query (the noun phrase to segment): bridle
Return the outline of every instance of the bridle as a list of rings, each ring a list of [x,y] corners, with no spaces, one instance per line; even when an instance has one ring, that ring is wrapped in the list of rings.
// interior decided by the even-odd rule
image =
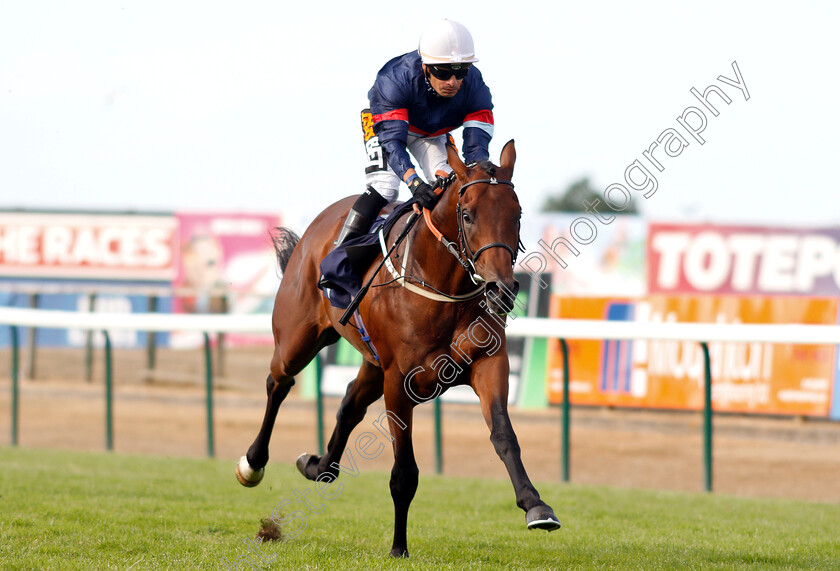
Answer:
[[[448,240],[432,223],[429,209],[423,209],[424,218],[428,227],[449,253],[453,255],[468,273],[473,283],[478,284],[485,280],[477,273],[475,264],[480,254],[487,250],[497,247],[507,250],[511,256],[511,266],[515,265],[519,250],[524,252],[524,247],[519,236],[519,228],[517,228],[517,237],[518,243],[516,251],[504,242],[493,242],[482,246],[473,252],[468,242],[464,225],[463,211],[460,200],[469,186],[480,184],[487,184],[492,186],[505,185],[515,188],[511,180],[498,180],[491,173],[490,178],[479,179],[467,182],[459,188],[459,199],[456,205],[456,212],[458,228],[458,246],[453,242]],[[456,178],[454,171],[445,179],[439,179],[440,194],[442,194]]]

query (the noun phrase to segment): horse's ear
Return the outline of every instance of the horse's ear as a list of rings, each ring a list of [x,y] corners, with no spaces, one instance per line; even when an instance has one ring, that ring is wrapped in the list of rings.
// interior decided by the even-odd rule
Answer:
[[[457,148],[452,144],[447,143],[446,147],[447,151],[447,157],[448,163],[452,168],[458,178],[462,180],[466,180],[467,171],[468,169],[459,156]]]
[[[516,153],[513,138],[510,141],[506,143],[502,150],[500,159],[501,167],[509,171],[512,177],[514,165],[516,158]]]

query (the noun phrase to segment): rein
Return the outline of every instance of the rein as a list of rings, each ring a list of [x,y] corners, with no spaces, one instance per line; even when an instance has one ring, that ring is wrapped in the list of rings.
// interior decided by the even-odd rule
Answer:
[[[387,255],[385,265],[393,277],[395,281],[410,291],[431,300],[448,303],[466,301],[474,298],[478,296],[482,293],[484,288],[480,287],[468,293],[459,295],[451,295],[436,290],[433,286],[406,274],[406,266],[403,264],[398,273],[396,268]],[[379,240],[383,253],[387,253],[384,232],[380,228],[379,235]],[[409,237],[406,243],[406,247],[403,256],[406,261],[410,258],[409,253],[411,245],[411,238]],[[435,291],[428,291],[411,283],[412,279],[416,281],[421,285]]]
[[[476,273],[475,262],[481,253],[493,247],[505,248],[511,254],[512,262],[514,266],[519,252],[525,250],[520,238],[516,251],[505,243],[495,242],[483,246],[473,253],[467,241],[460,202],[466,188],[474,184],[507,185],[513,188],[513,183],[508,180],[498,180],[489,172],[491,178],[469,181],[459,188],[459,200],[456,205],[456,215],[458,219],[458,244],[447,239],[433,223],[430,210],[422,208],[423,217],[429,230],[436,238],[467,272],[473,282],[478,288],[465,294],[453,295],[438,291],[431,285],[406,274],[406,267],[403,263],[399,273],[390,259],[391,252],[400,240],[388,251],[386,244],[386,238],[381,228],[379,232],[379,241],[384,257],[383,262],[394,279],[391,283],[396,282],[410,291],[426,298],[441,302],[460,302],[472,299],[482,294],[484,279]],[[439,179],[434,193],[439,196],[454,182],[456,176],[454,172],[444,179]],[[403,256],[408,261],[411,240],[409,236]],[[417,281],[421,285],[434,291],[428,291],[415,285],[408,280]],[[411,224],[410,221],[402,232],[404,236]],[[387,284],[379,284],[375,287]]]

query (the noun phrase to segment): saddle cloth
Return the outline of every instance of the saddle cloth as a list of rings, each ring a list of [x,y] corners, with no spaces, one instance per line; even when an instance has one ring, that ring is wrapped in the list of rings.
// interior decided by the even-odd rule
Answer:
[[[367,234],[347,241],[325,256],[320,265],[321,276],[333,287],[319,287],[327,298],[332,306],[341,309],[346,309],[359,291],[363,284],[363,277],[380,251],[378,235],[380,228],[386,236],[397,220],[410,210],[414,200],[410,200],[397,206],[387,217],[381,216],[376,220]]]

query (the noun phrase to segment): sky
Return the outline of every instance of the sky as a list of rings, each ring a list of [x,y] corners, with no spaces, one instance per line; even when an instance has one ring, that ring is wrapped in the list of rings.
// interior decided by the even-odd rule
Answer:
[[[629,195],[649,220],[790,225],[840,225],[840,189],[837,178],[840,124],[839,4],[827,2],[667,2],[415,2],[411,3],[148,1],[0,1],[0,209],[41,209],[280,213],[300,227],[334,201],[364,189],[364,160],[359,114],[378,69],[390,58],[415,49],[426,25],[443,16],[462,22],[473,34],[480,69],[494,97],[495,132],[489,154],[496,163],[504,143],[514,138],[518,157],[513,178],[526,216],[539,210],[545,198],[585,176],[600,191],[625,180],[625,170],[636,161],[652,170],[643,153],[669,128],[681,133],[686,143],[674,157],[653,149],[662,167],[654,193],[630,189]],[[677,119],[691,106],[706,112],[701,144],[681,127]],[[720,87],[732,103],[708,96],[719,116],[712,116],[689,90],[705,91],[711,84]],[[721,82],[719,76],[735,80],[735,61],[746,90]],[[697,127],[700,117],[688,114],[685,121]]]

